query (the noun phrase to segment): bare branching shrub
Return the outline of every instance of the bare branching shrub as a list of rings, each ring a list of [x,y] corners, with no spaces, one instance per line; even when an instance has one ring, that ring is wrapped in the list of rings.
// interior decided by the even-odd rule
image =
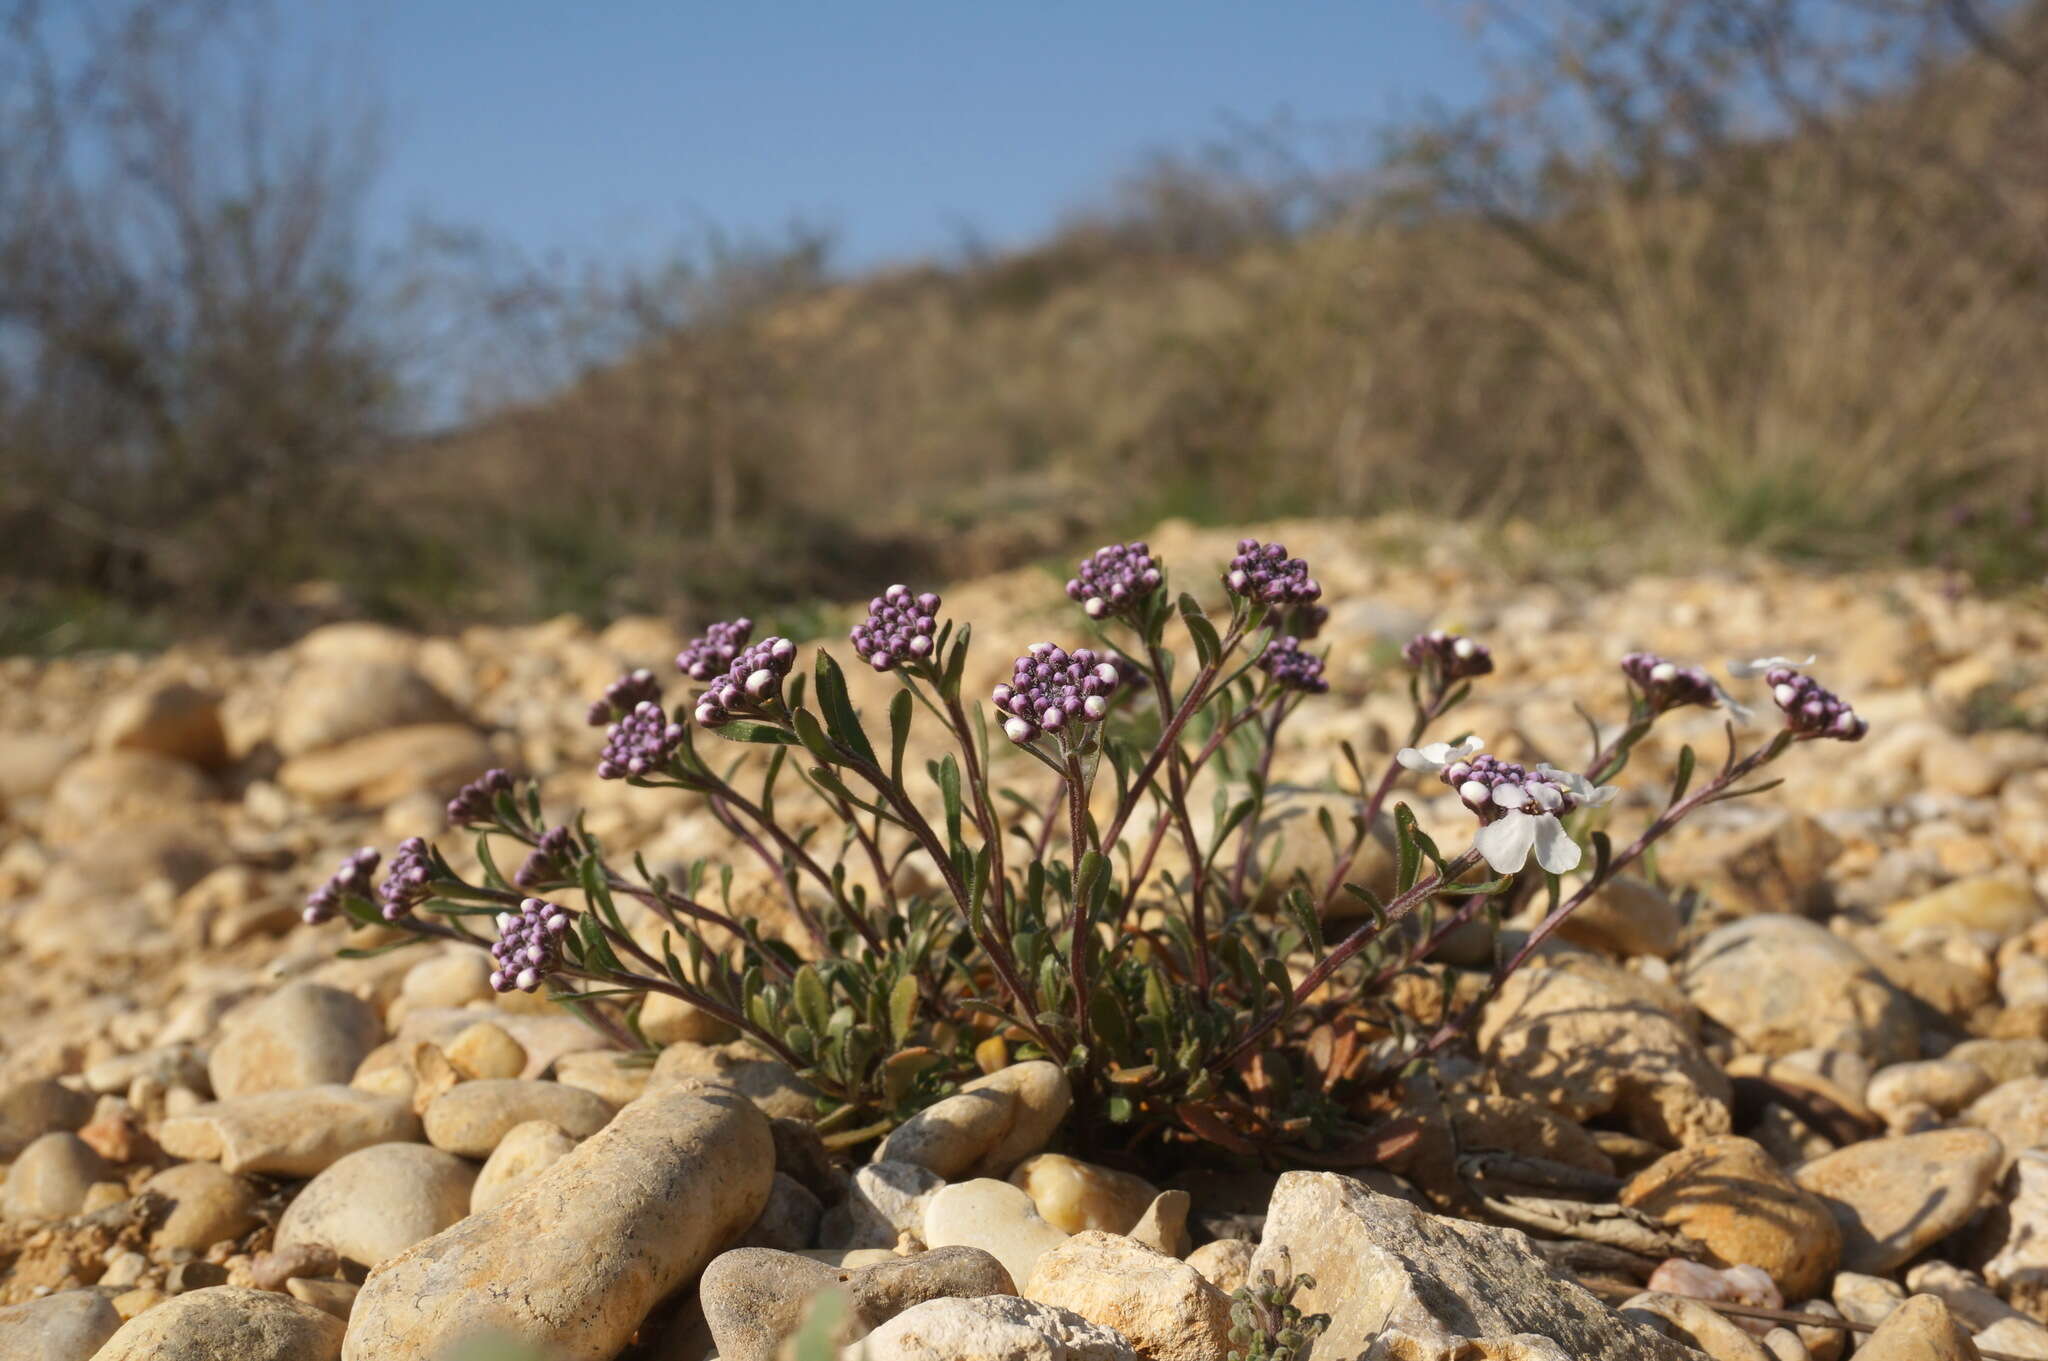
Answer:
[[[130,0],[108,5],[53,6],[22,0],[5,12],[0,77],[0,516],[13,531],[0,536],[0,573],[84,583],[136,599],[179,593],[202,610],[304,568],[294,546],[329,513],[329,474],[385,435],[399,394],[367,322],[354,229],[375,150],[370,127],[322,107],[317,94],[275,67],[260,9],[224,0]]]

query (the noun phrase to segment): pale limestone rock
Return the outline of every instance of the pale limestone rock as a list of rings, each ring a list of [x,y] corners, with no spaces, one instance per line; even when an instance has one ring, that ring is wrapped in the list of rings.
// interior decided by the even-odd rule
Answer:
[[[1851,1145],[1796,1168],[1793,1179],[1825,1201],[1843,1230],[1842,1266],[1849,1271],[1886,1274],[1968,1220],[1997,1175],[2003,1150],[1997,1137],[1981,1130],[1957,1129],[1868,1141]]]
[[[355,1303],[344,1354],[351,1361],[436,1355],[460,1338],[488,1328],[557,1351],[567,1361],[610,1361],[656,1303],[690,1280],[758,1215],[767,1197],[775,1158],[767,1120],[747,1100],[714,1085],[680,1083],[650,1093],[494,1209],[468,1217],[372,1271]]]
[[[0,1211],[16,1223],[25,1224],[62,1219],[80,1212],[90,1187],[113,1176],[112,1169],[94,1149],[74,1133],[54,1132],[41,1136],[22,1151],[7,1171],[4,1187],[0,1187]]]
[[[166,1119],[158,1129],[158,1141],[170,1156],[189,1160],[218,1162],[225,1171],[311,1177],[347,1154],[378,1143],[418,1140],[421,1124],[408,1105],[396,1100],[331,1084],[201,1105],[182,1115]]]
[[[278,1252],[321,1247],[330,1249],[341,1259],[373,1268],[469,1214],[471,1189],[479,1174],[473,1164],[436,1148],[414,1143],[388,1143],[367,1148],[341,1158],[310,1181],[286,1209],[276,1228],[274,1244]]]
[[[984,1178],[947,1185],[933,1193],[926,1202],[922,1238],[929,1247],[962,1246],[976,1247],[993,1254],[1016,1281],[1028,1281],[1039,1255],[1065,1241],[1068,1236],[1041,1218],[1027,1194],[1011,1184]]]
[[[1735,1033],[1753,1050],[1777,1056],[1808,1047],[1846,1049],[1882,1065],[1919,1058],[1918,1024],[1909,1000],[1848,942],[1817,923],[1798,917],[1772,914],[1745,918],[1714,930],[1694,944],[1685,957],[1682,978],[1687,996],[1709,1017]]]
[[[350,1081],[362,1061],[383,1038],[383,1026],[375,1010],[357,997],[337,989],[307,982],[293,982],[236,1016],[212,1051],[207,1068],[215,1098],[225,1101],[260,1094]]]
[[[1186,1257],[1187,1264],[1195,1268],[1214,1286],[1226,1293],[1232,1292],[1247,1282],[1249,1267],[1255,1251],[1254,1245],[1242,1239],[1217,1239],[1193,1249]]]
[[[531,1121],[547,1121],[579,1140],[598,1132],[612,1116],[612,1107],[592,1092],[554,1082],[516,1079],[497,1079],[458,1083],[437,1097],[424,1110],[423,1122],[427,1140],[439,1148],[473,1158],[486,1158],[512,1128]]]
[[[167,1197],[171,1207],[155,1229],[152,1240],[159,1249],[182,1249],[201,1252],[215,1243],[240,1237],[258,1224],[256,1191],[246,1180],[225,1171],[210,1161],[178,1164],[153,1175],[143,1188]]]
[[[969,1299],[942,1299],[926,1302],[902,1313],[841,1353],[842,1361],[1136,1361],[1136,1354],[1127,1340],[1068,1311],[1012,1296],[993,1295]]]
[[[1121,1333],[1147,1361],[1203,1361],[1230,1349],[1231,1300],[1191,1266],[1115,1234],[1091,1230],[1078,1233],[1040,1255],[1022,1292],[1028,1298],[1066,1309]]]
[[[839,1341],[852,1342],[906,1310],[932,1299],[1014,1294],[1013,1281],[993,1257],[974,1248],[954,1247],[857,1266],[827,1264],[799,1254],[746,1246],[720,1255],[706,1269],[698,1288],[705,1320],[721,1361],[774,1361],[782,1342],[798,1327],[813,1297],[828,1289],[843,1292],[846,1309]]]
[[[507,1131],[485,1161],[470,1193],[469,1208],[473,1214],[495,1208],[537,1175],[575,1150],[578,1141],[556,1125],[543,1119],[520,1123]]]
[[[1668,1145],[1688,1143],[1729,1132],[1731,1091],[1726,1077],[1698,1045],[1687,1025],[1668,1011],[1665,991],[1613,966],[1575,962],[1571,967],[1527,966],[1513,974],[1481,1018],[1476,1040],[1493,1067],[1493,1080],[1503,1094],[1547,1106],[1578,1122],[1615,1112],[1640,1136]]]
[[[500,1026],[489,1022],[480,1022],[459,1033],[444,1049],[445,1057],[464,1080],[520,1078],[527,1064],[527,1056],[522,1046]]]
[[[1087,1230],[1100,1230],[1116,1234],[1128,1234],[1160,1192],[1152,1184],[1134,1175],[1059,1154],[1039,1154],[1026,1159],[1010,1173],[1008,1180],[1028,1193],[1042,1218],[1069,1235]]]
[[[229,763],[218,695],[180,680],[158,679],[131,690],[111,700],[101,714],[95,730],[94,746],[101,751],[127,749],[157,754],[207,769],[217,769]]]
[[[93,1361],[268,1361],[334,1361],[341,1355],[343,1324],[328,1313],[280,1294],[231,1286],[218,1286],[184,1293],[157,1305],[122,1325]]]
[[[122,1319],[102,1290],[80,1289],[62,1291],[0,1310],[0,1355],[11,1361],[90,1361],[121,1326]]]
[[[1621,1316],[1641,1323],[1702,1351],[1714,1361],[1773,1361],[1772,1355],[1755,1336],[1698,1300],[1678,1295],[1644,1292],[1616,1307]]]
[[[1250,1265],[1250,1275],[1304,1273],[1315,1277],[1315,1287],[1298,1292],[1295,1303],[1306,1312],[1329,1313],[1331,1326],[1316,1344],[1316,1355],[1349,1358],[1366,1352],[1383,1331],[1402,1336],[1414,1357],[1463,1356],[1468,1339],[1498,1346],[1532,1333],[1574,1361],[1696,1361],[1685,1348],[1640,1325],[1622,1319],[1583,1288],[1561,1277],[1538,1256],[1522,1233],[1430,1215],[1403,1201],[1379,1195],[1359,1182],[1332,1173],[1292,1172],[1281,1175],[1268,1208],[1264,1237]]]
[[[1857,1361],[1979,1361],[1978,1349],[1944,1304],[1932,1295],[1913,1295],[1891,1313],[1877,1329],[1859,1342],[1855,1354]]]

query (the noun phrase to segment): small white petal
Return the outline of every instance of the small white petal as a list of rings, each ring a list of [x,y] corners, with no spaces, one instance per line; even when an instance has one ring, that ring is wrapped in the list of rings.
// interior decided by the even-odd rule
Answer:
[[[1764,657],[1746,660],[1732,658],[1726,666],[1732,676],[1743,678],[1760,674],[1778,666],[1802,667],[1810,665],[1817,659],[1812,654],[1802,661],[1779,656]]]
[[[1474,780],[1465,782],[1459,786],[1458,792],[1461,798],[1469,804],[1479,804],[1484,802],[1490,797],[1491,787],[1479,781]]]
[[[1564,797],[1558,788],[1549,783],[1534,783],[1526,787],[1527,791],[1539,806],[1552,813],[1564,803]]]
[[[1536,823],[1541,820],[1522,813],[1510,812],[1481,828],[1475,838],[1475,847],[1496,873],[1507,874],[1519,872],[1525,865],[1536,836]]]
[[[1534,848],[1537,861],[1542,868],[1554,874],[1563,874],[1577,867],[1582,857],[1581,849],[1566,833],[1555,816],[1545,815],[1530,820],[1534,825]]]
[[[1473,656],[1476,650],[1476,646],[1471,638],[1461,637],[1452,647],[1453,654],[1460,659],[1468,659]]]
[[[1505,809],[1517,810],[1526,806],[1530,799],[1530,793],[1519,784],[1503,784],[1494,787],[1492,794],[1492,802]]]
[[[1439,772],[1448,765],[1479,751],[1485,744],[1478,736],[1468,736],[1456,745],[1441,741],[1427,744],[1421,748],[1405,747],[1397,754],[1396,761],[1412,771]]]

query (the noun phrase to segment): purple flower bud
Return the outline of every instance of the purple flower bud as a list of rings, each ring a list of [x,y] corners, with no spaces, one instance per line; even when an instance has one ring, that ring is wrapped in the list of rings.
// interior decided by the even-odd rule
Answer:
[[[1314,603],[1321,595],[1321,585],[1309,575],[1306,562],[1300,558],[1289,559],[1283,545],[1267,544],[1248,538],[1239,540],[1237,553],[1227,566],[1223,578],[1226,588],[1234,594],[1271,606],[1296,607]]]
[[[1143,541],[1102,546],[1079,564],[1076,577],[1066,583],[1066,592],[1092,618],[1126,616],[1163,585],[1163,571]]]
[[[1628,679],[1640,692],[1654,714],[1685,706],[1713,707],[1723,701],[1722,692],[1703,669],[1696,667],[1683,667],[1650,653],[1633,651],[1622,659],[1621,668]]]
[[[1403,656],[1409,665],[1419,671],[1434,685],[1439,686],[1491,673],[1494,665],[1489,649],[1471,638],[1438,630],[1416,635],[1403,649]]]
[[[1122,683],[1118,668],[1099,654],[1083,647],[1070,654],[1049,643],[1035,643],[1016,661],[1010,682],[994,686],[991,695],[996,709],[1013,715],[1003,723],[1006,734],[1019,744],[1033,741],[1043,732],[1063,731],[1071,722],[1097,723],[1108,713],[1107,699]]]
[[[391,859],[386,878],[378,891],[381,915],[388,921],[396,921],[411,914],[414,909],[429,896],[432,871],[431,851],[424,840],[416,835],[401,842]]]
[[[350,895],[366,899],[371,891],[371,881],[381,857],[378,851],[370,847],[363,847],[347,856],[328,879],[305,897],[302,918],[307,925],[317,925],[330,919],[338,912],[342,900]]]
[[[660,702],[662,697],[659,684],[651,671],[641,668],[624,674],[610,685],[598,701],[593,702],[585,716],[589,726],[602,727],[631,712],[642,701]]]
[[[566,878],[576,853],[573,836],[569,828],[559,825],[546,831],[514,876],[514,884],[530,889],[548,880]]]
[[[671,722],[662,707],[654,701],[643,700],[607,730],[606,741],[595,771],[601,779],[620,779],[645,775],[665,765],[680,744],[683,734],[681,727]]]
[[[1307,693],[1319,694],[1328,692],[1329,686],[1324,676],[1324,658],[1303,650],[1298,637],[1288,636],[1271,640],[1256,663],[1282,688]]]
[[[751,636],[753,620],[746,618],[711,624],[702,636],[692,640],[675,659],[678,670],[691,679],[704,682],[726,671]]]
[[[1851,707],[1811,678],[1788,666],[1774,666],[1764,674],[1774,701],[1787,717],[1787,726],[1803,740],[1824,739],[1857,741],[1867,734],[1868,725]]]
[[[570,925],[571,914],[559,906],[537,898],[525,898],[518,912],[498,914],[499,938],[489,949],[496,966],[490,977],[491,986],[498,992],[535,991],[546,976],[561,966],[561,942]]]
[[[930,591],[913,596],[908,587],[897,583],[869,602],[868,615],[850,631],[849,638],[858,654],[878,672],[928,656],[934,647],[940,597]]]
[[[514,783],[506,771],[494,768],[460,789],[445,807],[451,827],[465,827],[494,824],[496,820],[496,800],[498,795],[511,792]]]

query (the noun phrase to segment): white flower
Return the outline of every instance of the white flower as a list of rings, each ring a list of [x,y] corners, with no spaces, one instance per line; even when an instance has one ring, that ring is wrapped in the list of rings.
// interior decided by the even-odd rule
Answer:
[[[1599,806],[1617,797],[1615,788],[1595,786],[1582,775],[1539,764],[1526,785],[1500,785],[1492,790],[1492,803],[1506,811],[1482,826],[1475,838],[1475,847],[1497,874],[1510,874],[1522,871],[1533,849],[1538,864],[1549,873],[1563,874],[1576,868],[1582,860],[1582,850],[1565,832],[1555,812],[1569,801],[1575,806]]]
[[[1404,747],[1395,756],[1400,765],[1412,771],[1438,773],[1450,765],[1466,759],[1484,747],[1484,741],[1476,736],[1468,736],[1459,743],[1435,742],[1420,748]]]
[[[1780,656],[1763,657],[1748,660],[1732,659],[1726,664],[1731,677],[1746,678],[1758,675],[1780,666],[1798,668],[1809,666],[1817,659],[1811,655],[1801,661]]]

